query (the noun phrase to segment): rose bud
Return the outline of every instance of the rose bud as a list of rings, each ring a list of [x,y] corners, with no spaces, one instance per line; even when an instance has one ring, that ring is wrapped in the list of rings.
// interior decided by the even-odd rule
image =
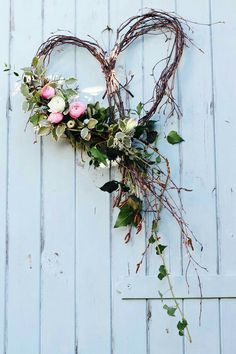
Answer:
[[[69,109],[69,115],[72,117],[70,118],[76,119],[83,115],[85,113],[86,109],[86,107],[84,103],[77,101],[79,102],[74,102],[70,104]]]
[[[47,99],[48,99],[52,98],[55,94],[55,89],[47,84],[46,84],[41,90],[40,94],[42,98]]]
[[[52,123],[58,123],[62,121],[64,116],[63,115],[62,113],[58,112],[53,112],[55,113],[50,113],[50,115],[48,117],[48,121],[50,121]]]

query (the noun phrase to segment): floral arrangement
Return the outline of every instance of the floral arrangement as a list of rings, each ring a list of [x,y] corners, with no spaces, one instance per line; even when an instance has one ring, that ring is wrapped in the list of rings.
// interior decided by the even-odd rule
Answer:
[[[137,267],[137,273],[150,246],[155,247],[156,253],[162,261],[156,276],[161,280],[166,278],[173,300],[173,306],[162,305],[168,315],[175,316],[177,311],[180,317],[177,326],[179,335],[183,336],[185,332],[191,343],[191,338],[188,327],[188,323],[176,298],[171,283],[171,278],[165,260],[165,250],[167,246],[163,244],[159,232],[159,226],[162,208],[166,209],[179,225],[183,245],[189,258],[188,268],[191,263],[196,271],[197,263],[193,257],[193,236],[182,216],[182,210],[173,199],[170,191],[176,191],[178,197],[182,188],[178,188],[172,179],[168,160],[159,150],[156,143],[159,135],[156,129],[156,122],[152,117],[156,111],[166,105],[170,106],[170,115],[179,110],[172,94],[174,78],[185,44],[188,39],[183,30],[182,24],[184,20],[175,15],[153,10],[144,14],[132,17],[122,24],[117,31],[117,40],[109,55],[101,48],[97,42],[82,40],[76,37],[64,35],[54,35],[42,44],[32,62],[31,66],[23,69],[21,92],[25,98],[23,105],[24,111],[30,112],[29,121],[33,126],[37,136],[51,135],[56,141],[65,137],[72,146],[86,152],[90,159],[90,164],[95,167],[117,165],[121,174],[120,180],[109,180],[100,189],[109,193],[115,192],[113,207],[119,208],[119,212],[114,228],[126,227],[125,243],[130,240],[133,228],[138,233],[142,230],[145,220],[145,213],[149,212],[152,217],[151,229],[146,248]],[[123,93],[131,95],[128,81],[124,84],[120,83],[115,74],[115,66],[118,55],[128,47],[135,39],[148,33],[159,32],[165,33],[166,40],[171,40],[174,35],[172,46],[165,60],[166,65],[159,78],[155,80],[153,95],[147,103],[138,103],[135,109],[126,109],[122,97]],[[46,62],[53,50],[63,44],[73,44],[87,49],[100,63],[106,82],[106,91],[104,95],[108,103],[106,108],[98,102],[93,104],[80,101],[76,78],[65,79],[56,77],[49,78],[46,74],[47,67]],[[166,138],[169,144],[177,144],[183,141],[182,137],[175,131],[170,131]]]

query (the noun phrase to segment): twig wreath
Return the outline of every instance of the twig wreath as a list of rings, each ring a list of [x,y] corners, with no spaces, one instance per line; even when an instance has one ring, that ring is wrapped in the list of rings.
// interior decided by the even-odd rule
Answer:
[[[176,310],[179,314],[180,318],[177,324],[179,335],[183,336],[185,332],[191,343],[191,339],[187,321],[174,293],[164,255],[167,246],[163,244],[158,229],[163,208],[167,210],[179,226],[182,242],[188,256],[189,261],[186,272],[191,263],[196,271],[198,264],[192,255],[193,247],[193,240],[197,241],[182,216],[182,208],[173,200],[172,191],[176,190],[178,197],[183,188],[179,188],[172,179],[168,160],[160,151],[156,145],[158,133],[155,127],[155,120],[151,119],[157,111],[168,105],[170,109],[170,116],[175,112],[179,115],[179,108],[173,96],[174,81],[177,68],[187,42],[191,42],[185,33],[182,25],[187,22],[176,15],[159,11],[151,10],[144,14],[132,17],[127,20],[117,29],[116,42],[109,55],[94,39],[85,40],[69,35],[54,35],[49,38],[41,45],[32,61],[31,67],[23,68],[21,91],[25,98],[23,109],[30,112],[29,122],[33,125],[37,136],[42,136],[50,134],[56,141],[62,137],[66,137],[73,147],[86,152],[90,159],[90,164],[96,168],[102,165],[110,166],[115,162],[121,173],[121,180],[110,180],[102,186],[101,190],[111,193],[116,191],[113,206],[119,208],[119,213],[114,228],[127,227],[128,229],[125,239],[126,244],[131,236],[131,230],[135,227],[137,235],[143,227],[146,211],[152,216],[151,229],[146,248],[137,267],[137,273],[150,246],[154,246],[157,254],[162,262],[157,275],[160,280],[167,278],[168,287],[174,302],[172,307],[162,304],[169,316],[175,316]],[[146,103],[139,103],[134,111],[125,107],[123,93],[133,96],[129,88],[129,80],[124,84],[120,83],[116,76],[116,63],[118,56],[138,38],[148,33],[152,34],[156,33],[164,34],[166,41],[171,40],[167,56],[163,59],[165,66],[160,75],[154,84],[153,95]],[[73,78],[65,79],[56,77],[50,78],[46,76],[47,63],[54,49],[64,44],[70,44],[86,49],[98,60],[105,78],[106,88],[104,95],[108,102],[108,107],[101,106],[99,102],[95,104],[81,102],[78,98],[77,80]],[[171,131],[166,138],[170,144],[177,144],[184,140],[175,131]],[[158,63],[154,66],[153,71]]]

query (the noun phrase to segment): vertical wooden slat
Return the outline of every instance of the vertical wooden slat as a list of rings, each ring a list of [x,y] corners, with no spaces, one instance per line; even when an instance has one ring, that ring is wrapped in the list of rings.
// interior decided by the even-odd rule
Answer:
[[[124,228],[114,230],[113,227],[119,210],[113,210],[112,217],[112,277],[113,285],[112,336],[113,334],[112,349],[114,354],[125,353],[135,354],[136,353],[146,353],[147,348],[146,337],[146,306],[145,301],[125,301],[121,300],[120,295],[116,291],[116,283],[121,275],[135,275],[136,265],[141,257],[141,255],[145,248],[145,235],[144,230],[137,236],[134,231],[129,244],[125,245],[123,240],[127,230]],[[136,41],[134,46],[130,46],[118,59],[116,69],[121,81],[125,81],[125,75],[135,74],[130,86],[130,91],[134,94],[134,98],[130,100],[130,105],[133,110],[142,99],[143,90],[142,75],[143,75],[142,68],[143,57],[142,46],[142,38]],[[110,3],[110,25],[113,29],[114,39],[116,34],[116,28],[130,16],[137,14],[142,5],[141,1],[131,0],[127,5],[127,1],[118,1],[112,0]],[[112,179],[116,179],[120,178],[115,168],[112,172]],[[145,262],[138,273],[145,274]]]
[[[76,329],[78,353],[90,354],[98,351],[105,354],[111,353],[110,318],[110,224],[109,195],[98,188],[109,180],[109,169],[105,169],[88,167],[88,159],[84,156],[86,164],[81,162],[81,153],[78,151],[76,162],[76,273],[76,314],[77,322]],[[89,0],[85,1],[78,1],[76,16],[78,37],[89,39],[88,35],[94,36],[106,49],[108,46],[108,32],[103,32],[108,22],[108,2],[103,0],[95,1]],[[76,53],[76,69],[81,91],[80,99],[86,103],[100,101],[103,105],[102,96],[105,90],[104,85],[104,78],[98,62],[85,49],[78,49]]]
[[[7,221],[8,215],[7,205],[8,193],[7,185],[8,181],[8,157],[9,127],[8,123],[9,105],[9,76],[1,70],[0,73],[0,88],[1,92],[0,99],[0,173],[0,193],[1,197],[0,210],[0,221],[1,219],[0,228],[0,352],[4,352],[5,340],[4,336],[5,332],[5,322],[6,318],[5,307],[5,285],[5,277],[7,269],[7,257],[6,253],[7,249],[8,229]],[[4,2],[1,9],[2,17],[0,24],[0,29],[1,33],[4,33],[4,36],[1,48],[0,67],[3,68],[5,63],[9,63],[10,61],[9,51],[10,27],[10,3]]]
[[[148,324],[149,353],[155,353],[158,347],[164,348],[169,353],[173,353],[177,352],[182,353],[182,340],[178,335],[176,328],[176,320],[167,316],[166,312],[163,308],[164,302],[153,300],[148,300],[147,313],[149,319]],[[160,225],[159,232],[162,239],[162,243],[168,246],[165,256],[167,260],[171,274],[181,274],[182,263],[181,260],[180,231],[178,226],[171,216],[163,209]],[[156,113],[154,117],[157,121],[157,128],[160,132],[160,136],[158,142],[158,146],[163,155],[168,158],[170,165],[172,177],[176,184],[179,185],[180,181],[179,171],[180,159],[179,149],[177,145],[173,146],[168,143],[165,138],[169,131],[174,130],[178,131],[178,120],[176,116],[168,118],[162,114]],[[152,94],[154,82],[151,73],[152,68],[157,61],[165,57],[168,49],[168,45],[165,41],[164,36],[146,36],[144,40],[144,100],[146,101]],[[144,0],[144,7],[159,9],[171,12],[175,10],[175,0],[162,1]],[[147,262],[149,275],[157,275],[160,264],[160,259],[156,256],[154,248],[151,248],[148,254],[148,258]],[[156,71],[157,79],[163,67],[160,63]],[[177,81],[175,82],[175,96],[178,101]],[[173,192],[173,196],[178,204],[178,196]],[[166,304],[174,306],[171,301],[165,301]],[[159,281],[157,278],[156,284],[158,292]]]
[[[212,274],[217,273],[217,239],[216,216],[215,181],[214,146],[214,123],[211,109],[212,105],[211,51],[210,34],[210,28],[206,25],[197,25],[190,23],[193,33],[189,32],[189,36],[193,39],[195,44],[203,50],[204,54],[192,46],[186,50],[179,72],[179,95],[181,108],[183,112],[183,117],[181,121],[181,134],[185,140],[181,145],[181,151],[183,162],[181,172],[182,187],[191,188],[192,192],[182,192],[182,199],[186,212],[184,216],[195,235],[203,245],[203,252],[201,253],[199,245],[195,244],[195,258]],[[203,312],[200,326],[199,327],[200,303],[195,300],[185,300],[184,308],[193,338],[193,343],[189,344],[186,339],[185,344],[185,353],[199,353],[203,345],[209,353],[219,353],[219,340],[212,340],[219,337],[219,326],[218,301],[203,300]],[[204,23],[209,23],[209,3],[203,0],[193,4],[186,1],[177,1],[177,12],[188,20]],[[214,324],[208,331],[210,318],[214,312]],[[184,262],[185,268],[188,260],[187,256]],[[190,266],[189,273],[195,273]],[[206,271],[198,270],[200,274]]]
[[[75,191],[74,180],[74,151],[68,142],[54,142],[51,137],[43,139],[42,146],[42,210],[43,214],[42,225],[42,257],[41,262],[42,266],[41,285],[41,350],[42,354],[52,353],[63,354],[75,352],[74,302],[74,245],[75,229],[74,206]],[[75,15],[74,11],[75,5],[73,0],[66,1],[56,0],[52,1],[44,1],[43,12],[43,27],[44,41],[53,31],[61,30],[74,32]],[[58,74],[64,77],[71,77],[74,73],[74,48],[67,46],[65,50],[55,51],[51,58],[48,74]]]
[[[11,97],[12,107],[9,117],[9,179],[8,194],[9,198],[8,227],[9,242],[8,247],[7,297],[6,310],[6,353],[16,354],[20,352],[29,353],[38,353],[39,347],[39,268],[40,192],[40,150],[39,144],[33,144],[34,136],[30,128],[25,134],[24,130],[27,118],[21,109],[22,97],[18,94]],[[24,10],[19,2],[11,2],[11,16],[10,20],[11,40],[11,58],[12,64],[17,66],[17,69],[28,65],[34,53],[35,45],[40,44],[41,30],[41,11],[40,2],[34,3],[34,7],[32,11],[32,1],[25,0],[24,5]],[[14,91],[16,78],[12,76],[11,85],[11,90]],[[26,22],[24,14],[28,14]]]
[[[236,200],[235,193],[236,189],[235,156],[236,145],[235,142],[235,135],[236,123],[234,114],[235,90],[235,82],[236,76],[234,71],[234,67],[236,58],[236,45],[235,40],[236,28],[235,24],[236,10],[235,2],[232,0],[228,0],[223,3],[217,0],[215,1],[210,1],[211,9],[211,21],[225,21],[225,24],[216,25],[212,27],[212,53],[214,96],[214,101],[213,112],[215,120],[215,147],[216,151],[215,156],[216,163],[217,199],[218,242],[219,250],[218,254],[219,270],[220,274],[231,274],[235,272],[236,263],[235,258],[234,251],[236,244],[235,238],[236,230],[235,216],[236,204]],[[236,300],[221,300],[219,305],[221,324],[221,340],[222,352],[225,354],[230,354],[235,347],[236,343],[234,334],[235,330],[235,322]]]

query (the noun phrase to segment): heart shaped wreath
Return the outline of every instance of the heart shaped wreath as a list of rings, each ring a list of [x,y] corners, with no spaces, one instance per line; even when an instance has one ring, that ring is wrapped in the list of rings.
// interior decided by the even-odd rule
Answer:
[[[184,329],[190,342],[191,338],[186,319],[174,294],[164,255],[165,245],[163,245],[158,230],[162,208],[166,209],[179,225],[183,245],[189,258],[189,264],[193,264],[195,271],[198,264],[193,257],[193,236],[182,216],[182,210],[172,198],[171,191],[175,190],[180,197],[180,190],[171,178],[169,160],[162,154],[156,145],[158,134],[155,127],[155,120],[150,119],[162,106],[170,105],[170,115],[180,112],[172,93],[175,74],[183,52],[184,47],[189,39],[185,33],[182,24],[187,22],[176,15],[158,11],[152,10],[148,12],[128,19],[117,30],[116,42],[109,55],[95,40],[85,40],[69,35],[53,35],[42,44],[32,62],[31,66],[23,69],[21,91],[25,98],[23,109],[30,112],[29,122],[34,126],[36,134],[40,136],[51,134],[55,141],[65,136],[73,146],[86,152],[90,159],[90,164],[97,168],[102,165],[111,166],[115,161],[121,173],[121,180],[110,180],[102,186],[101,190],[111,193],[116,191],[113,207],[119,207],[119,213],[114,227],[128,227],[128,231],[125,237],[125,243],[129,241],[132,229],[136,227],[136,233],[140,232],[144,223],[145,212],[151,213],[152,217],[151,229],[146,248],[137,267],[138,272],[148,249],[151,245],[155,246],[156,253],[162,260],[158,275],[159,280],[166,278],[174,303],[174,307],[163,306],[169,316],[175,316],[176,309],[181,316],[177,326],[180,336],[184,336]],[[117,79],[115,69],[118,56],[138,38],[148,34],[162,33],[166,40],[170,40],[170,46],[167,56],[163,59],[165,66],[160,75],[159,79],[155,80],[153,95],[146,103],[139,103],[134,111],[126,108],[123,99],[123,93],[133,96],[129,88],[129,80],[124,85]],[[104,95],[107,99],[109,105],[105,108],[98,103],[95,104],[81,102],[78,98],[77,80],[73,78],[65,79],[56,77],[50,78],[46,76],[46,63],[54,49],[64,44],[70,44],[87,49],[99,62],[105,78],[106,88]],[[167,137],[168,142],[172,144],[180,143],[183,139],[175,131],[171,131]]]

